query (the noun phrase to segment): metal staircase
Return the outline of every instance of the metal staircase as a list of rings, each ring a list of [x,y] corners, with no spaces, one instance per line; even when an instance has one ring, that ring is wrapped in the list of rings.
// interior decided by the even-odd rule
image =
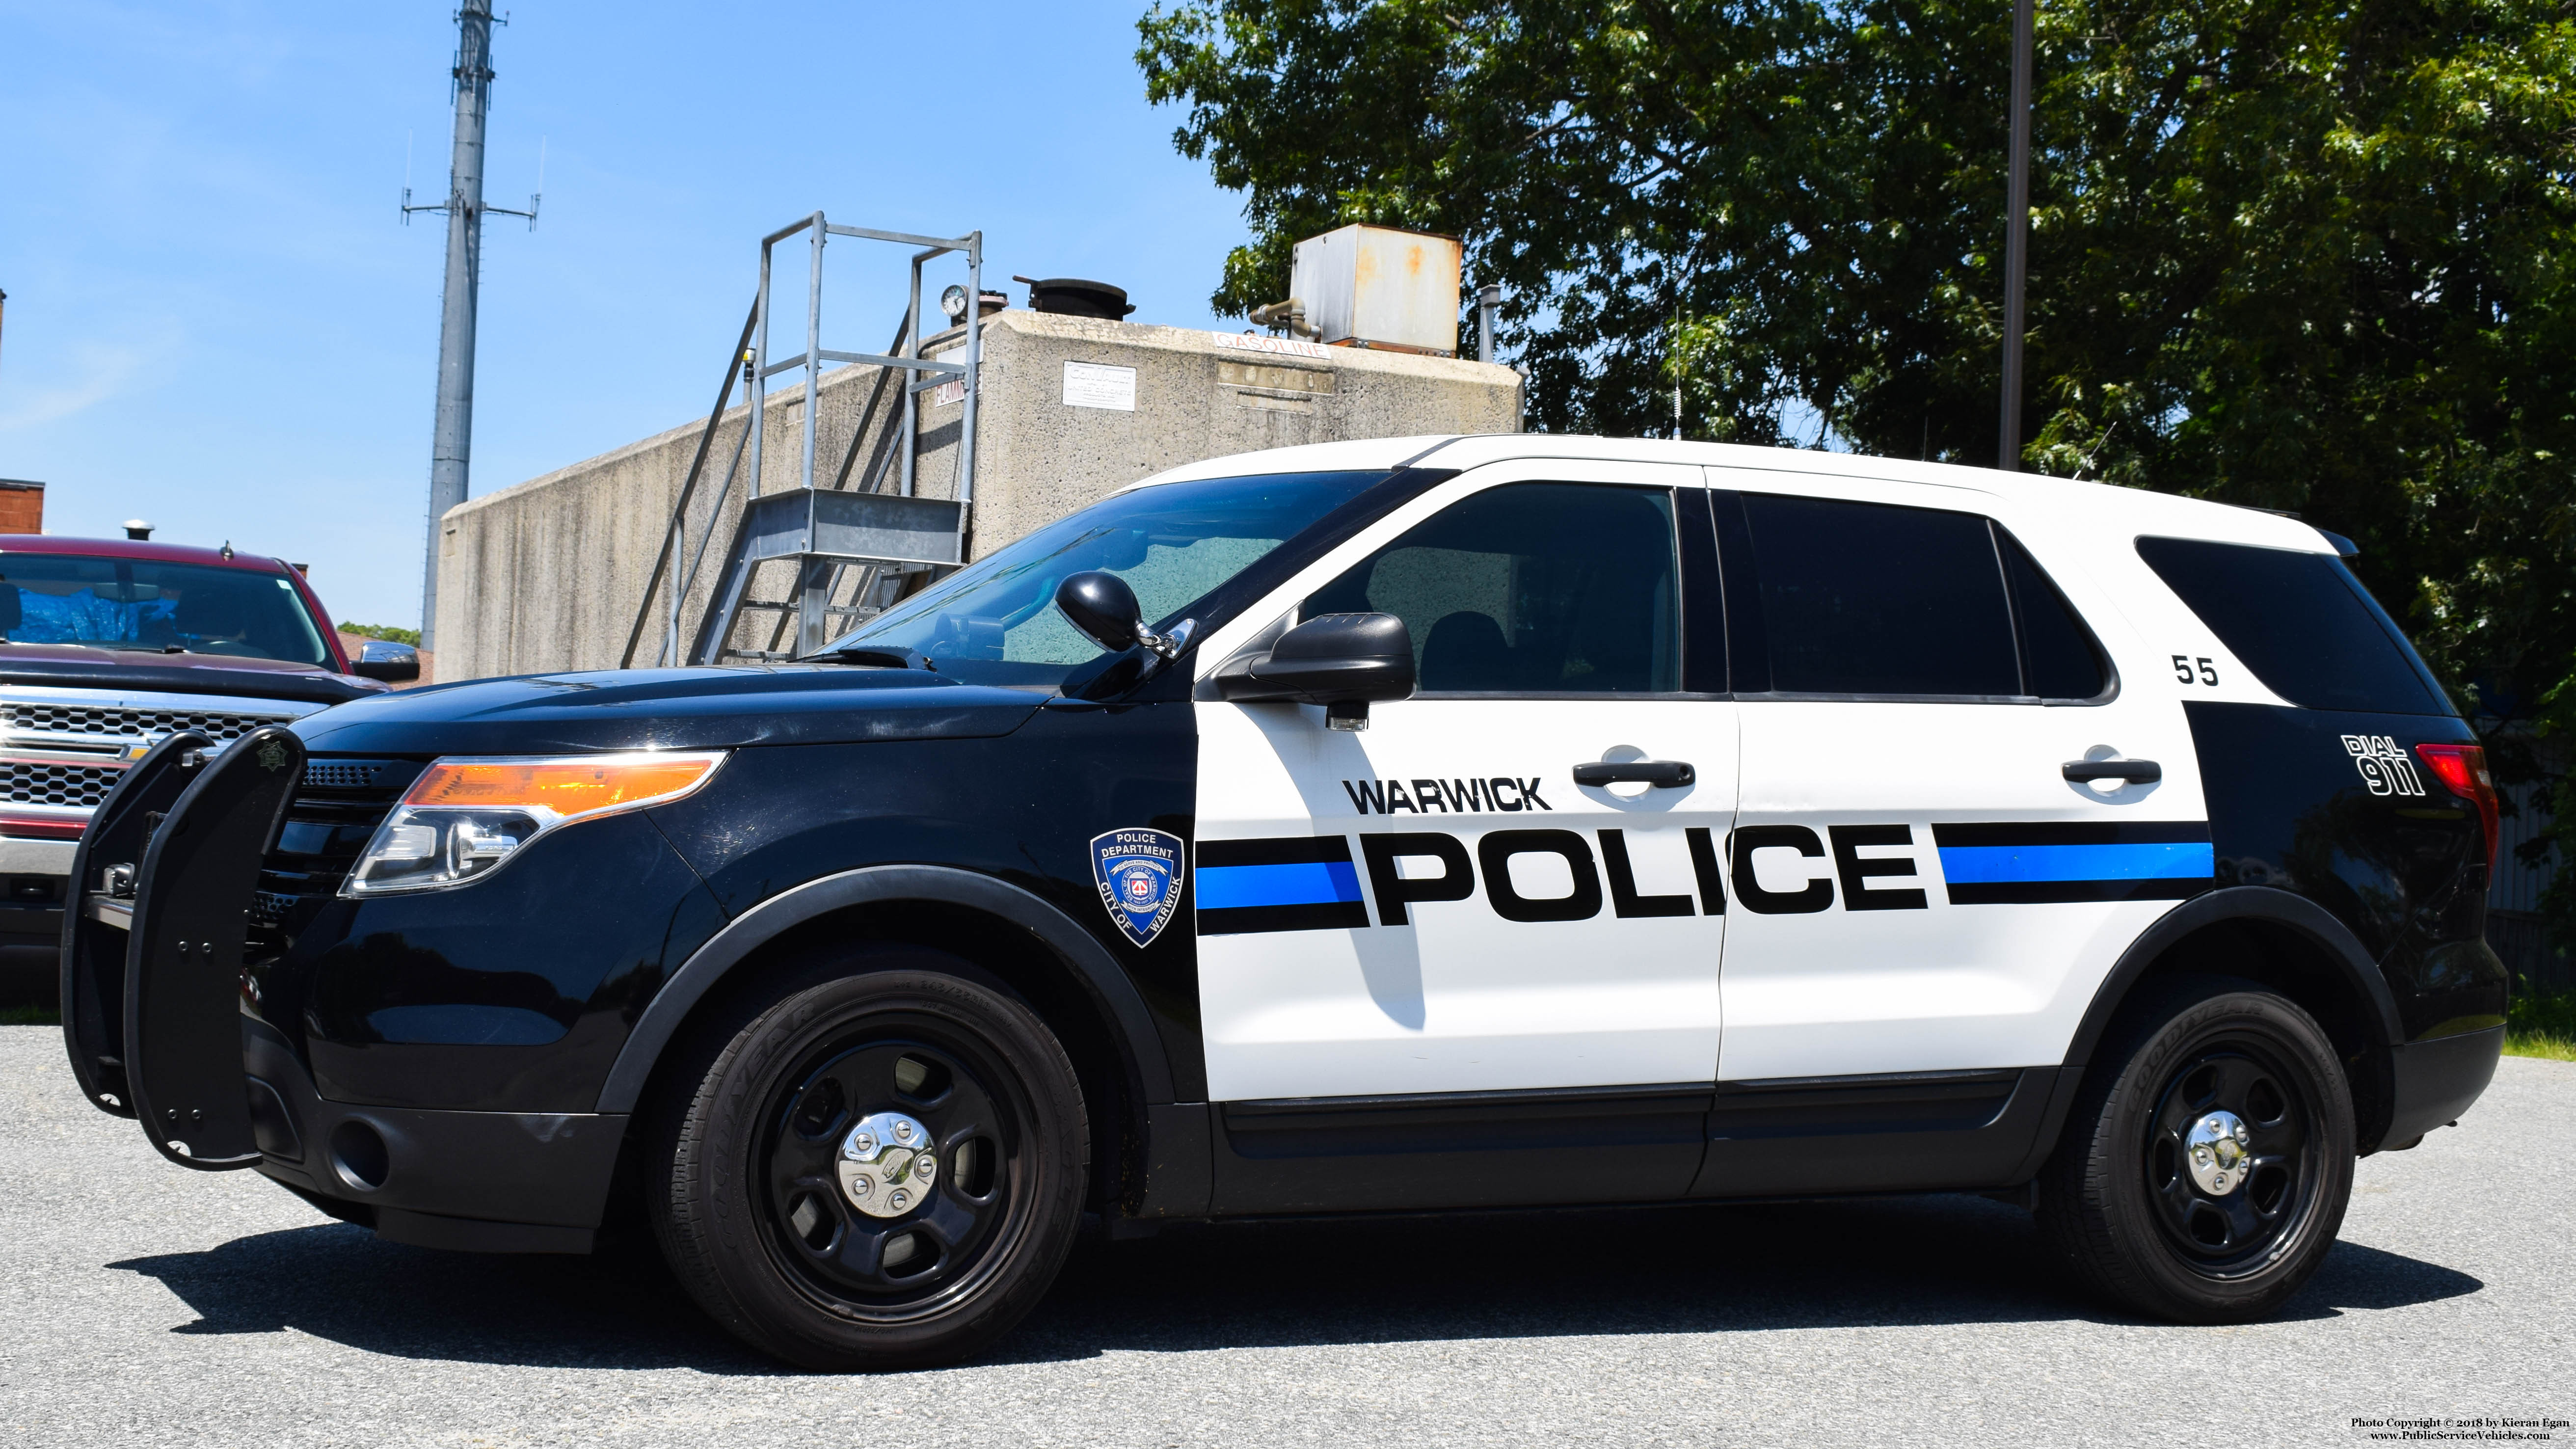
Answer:
[[[658,612],[664,638],[651,663],[776,662],[810,655],[837,635],[964,562],[971,509],[980,355],[981,233],[948,239],[830,224],[819,211],[762,239],[758,290],[683,483],[620,664],[630,668]],[[906,310],[886,353],[829,351],[821,346],[822,261],[827,238],[837,236],[915,247]],[[879,370],[860,418],[828,486],[816,487],[819,386],[826,363],[868,365]],[[953,499],[916,496],[919,449],[917,394],[946,384],[960,388],[963,408]],[[922,283],[926,263],[963,252],[968,274],[963,363],[923,357]],[[766,380],[799,367],[805,371],[797,486],[763,493],[761,485]],[[803,349],[775,362],[769,358],[773,251],[801,231],[811,237]],[[748,394],[748,415],[692,555],[686,523],[737,380]],[[746,496],[722,555],[720,573],[683,654],[682,618],[738,474],[747,478]],[[765,647],[738,637],[761,632],[746,617],[770,618]],[[758,597],[753,585],[784,580],[783,597]],[[879,427],[879,410],[898,386],[889,418]]]

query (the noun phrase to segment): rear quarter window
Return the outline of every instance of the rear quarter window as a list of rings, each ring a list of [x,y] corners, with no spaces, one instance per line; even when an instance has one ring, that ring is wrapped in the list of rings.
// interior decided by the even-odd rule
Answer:
[[[2275,694],[2302,707],[2359,712],[2450,715],[2453,708],[2402,634],[2339,558],[2325,554],[2176,538],[2142,537],[2136,543],[2141,557],[2241,662]]]

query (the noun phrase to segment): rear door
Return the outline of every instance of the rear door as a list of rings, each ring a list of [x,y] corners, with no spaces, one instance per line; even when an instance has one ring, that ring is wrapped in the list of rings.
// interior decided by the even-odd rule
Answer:
[[[2015,519],[1995,497],[1971,491],[1729,472],[1712,500],[1724,550],[1743,744],[1742,802],[1728,862],[1735,898],[1724,976],[1727,1039],[1719,1076],[1726,1082],[2053,1066],[2118,952],[2171,903],[2211,885],[2212,853],[2194,750],[2170,677],[2161,677],[2040,518]],[[2088,763],[2156,778],[2072,780]]]

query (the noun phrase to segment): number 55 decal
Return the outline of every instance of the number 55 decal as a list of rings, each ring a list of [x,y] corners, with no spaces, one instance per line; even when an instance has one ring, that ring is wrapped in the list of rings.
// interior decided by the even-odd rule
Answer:
[[[2218,685],[2219,680],[2211,659],[2207,657],[2194,658],[2176,653],[2171,658],[2179,682],[2186,684],[2200,683],[2210,686]],[[2197,678],[2194,669],[2195,662],[2197,666]]]

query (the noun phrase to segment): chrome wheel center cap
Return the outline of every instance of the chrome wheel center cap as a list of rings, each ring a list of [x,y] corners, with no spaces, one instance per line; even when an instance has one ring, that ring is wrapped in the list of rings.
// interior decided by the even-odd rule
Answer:
[[[880,1218],[891,1218],[910,1212],[927,1199],[939,1169],[928,1130],[917,1120],[896,1112],[878,1112],[859,1121],[843,1140],[835,1165],[838,1181],[846,1200],[861,1213]]]
[[[2193,1124],[2183,1139],[2187,1169],[2199,1190],[2216,1198],[2241,1188],[2250,1171],[2250,1133],[2244,1122],[2231,1112],[2220,1110],[2208,1113]]]

